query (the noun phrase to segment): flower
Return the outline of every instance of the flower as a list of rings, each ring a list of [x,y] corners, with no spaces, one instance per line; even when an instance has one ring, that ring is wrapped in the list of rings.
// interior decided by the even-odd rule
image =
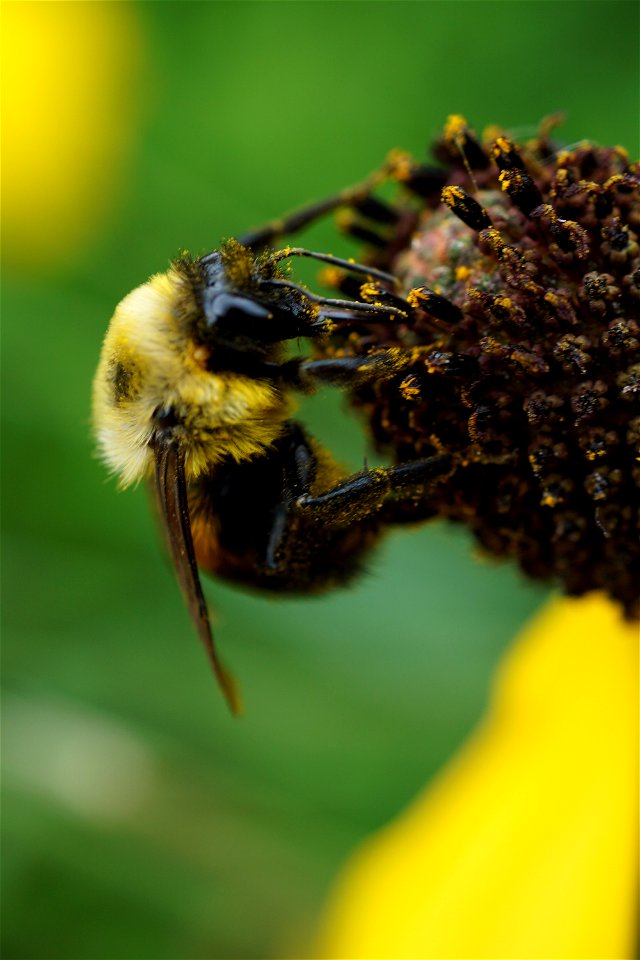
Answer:
[[[389,159],[396,178],[422,199],[417,209],[405,200],[373,237],[370,261],[393,272],[413,313],[363,330],[339,331],[326,352],[343,355],[394,351],[409,359],[397,373],[356,387],[350,400],[366,414],[375,443],[400,462],[447,452],[455,466],[450,476],[409,513],[408,521],[438,516],[465,523],[488,554],[514,559],[528,576],[556,581],[570,597],[554,601],[520,636],[501,668],[487,717],[463,749],[401,816],[356,851],[331,897],[317,952],[322,958],[420,960],[431,958],[620,958],[629,956],[634,940],[637,899],[638,729],[637,624],[640,575],[640,529],[637,509],[640,369],[639,171],[623,150],[584,142],[564,151],[553,147],[548,124],[523,148],[495,129],[480,142],[462,117],[452,116],[434,150],[445,169],[422,166],[401,153]],[[399,295],[371,286],[359,288],[363,299],[399,301]],[[349,231],[364,236],[359,222]]]
[[[348,231],[370,243],[369,262],[389,270],[398,280],[398,291],[367,283],[358,290],[362,299],[404,305],[405,323],[396,316],[362,329],[339,329],[322,351],[324,356],[401,356],[402,367],[352,389],[351,401],[365,412],[375,444],[399,463],[443,453],[452,459],[451,475],[408,511],[408,521],[438,516],[467,524],[486,553],[515,560],[529,577],[551,580],[575,597],[599,588],[623,604],[629,616],[638,615],[640,574],[639,465],[640,325],[639,169],[621,147],[601,147],[587,141],[560,151],[550,141],[548,123],[537,138],[521,147],[495,129],[480,142],[461,116],[450,117],[435,152],[446,168],[425,167],[397,151],[388,162],[396,178],[421,199],[418,206],[403,197],[395,207],[379,209],[371,204],[347,224]],[[346,276],[336,282],[346,293],[353,279]]]
[[[54,266],[77,259],[83,245],[99,231],[115,198],[114,186],[121,174],[122,162],[131,145],[138,68],[136,62],[142,54],[138,40],[137,16],[128,4],[101,3],[14,3],[4,6],[4,59],[6,147],[5,151],[3,225],[4,254],[7,261],[28,269]]]
[[[432,958],[564,958],[624,958],[632,956],[637,908],[638,737],[638,673],[637,630],[622,619],[618,609],[601,594],[593,594],[584,599],[557,599],[523,631],[501,667],[487,718],[455,758],[397,820],[367,841],[351,859],[330,901],[317,953],[322,958],[413,960]]]

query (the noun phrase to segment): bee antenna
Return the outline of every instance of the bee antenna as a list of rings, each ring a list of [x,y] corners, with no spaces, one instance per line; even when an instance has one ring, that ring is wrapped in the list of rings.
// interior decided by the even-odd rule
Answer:
[[[336,257],[332,255],[311,251],[305,248],[297,247],[287,247],[271,255],[270,260],[275,263],[293,256],[309,257],[335,266],[371,277],[375,277],[394,286],[397,285],[397,280],[393,275],[373,267],[358,263],[354,261]]]

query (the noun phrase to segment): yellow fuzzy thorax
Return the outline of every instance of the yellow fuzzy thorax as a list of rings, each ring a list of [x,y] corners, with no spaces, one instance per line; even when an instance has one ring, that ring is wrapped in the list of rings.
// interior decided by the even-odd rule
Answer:
[[[125,487],[150,475],[154,461],[150,446],[154,429],[154,412],[172,408],[180,422],[175,431],[185,450],[185,468],[188,480],[198,476],[226,457],[244,461],[260,453],[274,441],[290,411],[289,400],[272,383],[231,372],[210,372],[207,368],[209,348],[194,342],[192,334],[196,305],[184,277],[173,267],[167,273],[156,275],[125,297],[117,307],[105,337],[93,391],[93,424],[101,457]]]

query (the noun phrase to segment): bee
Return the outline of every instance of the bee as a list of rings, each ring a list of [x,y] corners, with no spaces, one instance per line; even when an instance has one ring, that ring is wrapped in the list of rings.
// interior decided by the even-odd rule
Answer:
[[[323,384],[353,385],[392,375],[407,361],[397,348],[357,358],[288,356],[287,345],[304,337],[314,342],[328,341],[337,329],[410,322],[417,312],[408,299],[395,292],[396,279],[385,270],[297,247],[272,248],[278,236],[299,230],[317,217],[342,205],[385,210],[371,195],[371,186],[390,174],[390,166],[357,187],[309,207],[202,257],[182,256],[123,299],[116,309],[105,338],[93,389],[93,418],[100,455],[124,488],[145,479],[154,487],[162,525],[185,602],[225,697],[234,713],[240,710],[239,692],[217,653],[199,571],[255,588],[282,593],[316,593],[352,581],[390,523],[404,521],[412,503],[425,499],[427,488],[447,475],[451,458],[443,453],[349,475],[294,417],[295,392],[308,392]],[[323,262],[379,292],[374,300],[322,297],[292,281],[284,265],[299,256]]]

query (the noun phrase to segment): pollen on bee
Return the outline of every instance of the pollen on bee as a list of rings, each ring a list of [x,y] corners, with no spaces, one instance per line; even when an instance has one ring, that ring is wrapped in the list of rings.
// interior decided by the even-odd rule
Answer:
[[[363,300],[370,302],[374,301],[376,297],[380,297],[380,289],[379,285],[372,282],[362,284],[360,288],[360,294]]]
[[[205,369],[210,356],[210,349],[204,345],[200,344],[201,345],[194,345],[191,352],[192,358],[198,366],[199,366]]]
[[[416,378],[412,376],[409,376],[404,378],[399,387],[402,396],[407,400],[415,399],[416,397],[420,395],[420,390]]]

